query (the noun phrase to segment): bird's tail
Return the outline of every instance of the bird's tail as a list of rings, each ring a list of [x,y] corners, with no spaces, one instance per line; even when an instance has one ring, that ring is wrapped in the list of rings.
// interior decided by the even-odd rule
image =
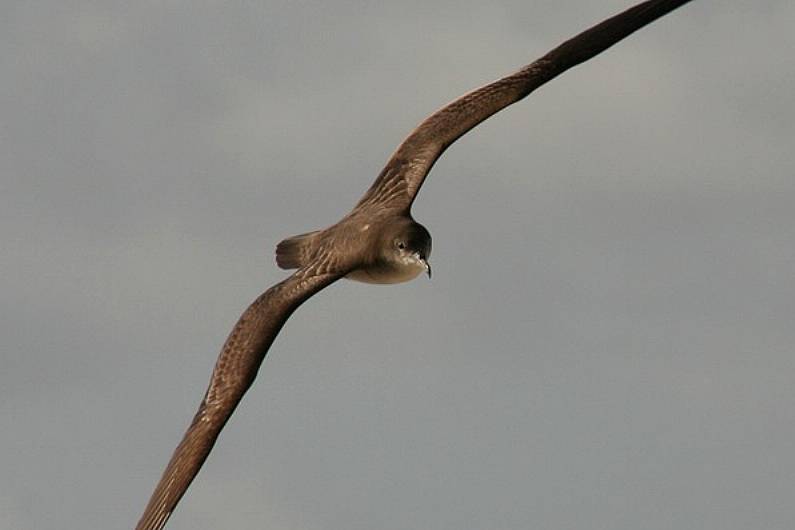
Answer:
[[[300,268],[308,262],[315,237],[320,231],[311,232],[290,237],[285,239],[279,243],[276,248],[276,262],[279,267],[283,269],[293,269]]]

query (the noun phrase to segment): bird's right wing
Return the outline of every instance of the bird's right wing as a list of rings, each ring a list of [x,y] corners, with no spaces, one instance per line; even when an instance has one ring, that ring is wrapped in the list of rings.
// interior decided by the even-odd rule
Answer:
[[[386,208],[408,211],[428,172],[447,147],[478,124],[504,108],[522,99],[539,87],[569,69],[595,56],[649,23],[691,0],[648,0],[602,22],[568,40],[539,59],[512,74],[465,94],[429,116],[407,137],[392,156],[376,180],[354,209],[380,210]]]
[[[206,459],[223,427],[255,378],[260,365],[273,341],[287,319],[300,304],[319,291],[340,278],[343,274],[326,272],[316,268],[311,270],[303,269],[269,289],[252,303],[241,316],[222,348],[205,395],[191,423],[172,456],[135,530],[161,530],[175,507]]]

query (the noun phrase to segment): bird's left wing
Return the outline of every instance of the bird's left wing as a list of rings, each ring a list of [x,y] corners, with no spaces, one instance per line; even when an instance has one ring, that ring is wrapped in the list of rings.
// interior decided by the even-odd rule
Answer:
[[[313,273],[309,270],[303,269],[269,289],[252,303],[243,313],[223,346],[212,375],[209,386],[196,414],[172,456],[135,530],[157,530],[161,529],[206,459],[222,429],[246,391],[250,387],[271,344],[288,318],[298,306],[314,294],[343,276],[339,273]]]
[[[457,99],[429,116],[406,138],[389,160],[379,176],[354,209],[378,210],[395,209],[407,212],[426,176],[438,158],[455,140],[486,119],[506,107],[522,99],[534,90],[569,69],[595,56],[644,26],[691,0],[646,0],[594,26],[570,39],[537,60],[514,73],[479,88]]]

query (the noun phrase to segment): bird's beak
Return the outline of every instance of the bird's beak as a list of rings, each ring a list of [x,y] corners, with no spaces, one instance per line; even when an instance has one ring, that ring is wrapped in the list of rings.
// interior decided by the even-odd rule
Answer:
[[[430,279],[432,275],[431,267],[427,260],[425,258],[421,258],[421,261],[424,266],[425,267],[428,278]]]

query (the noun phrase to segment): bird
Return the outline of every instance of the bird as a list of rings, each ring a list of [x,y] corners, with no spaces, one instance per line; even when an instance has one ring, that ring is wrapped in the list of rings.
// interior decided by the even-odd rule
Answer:
[[[506,76],[467,93],[436,111],[418,125],[397,148],[371,186],[351,211],[340,220],[327,228],[289,237],[276,245],[275,262],[280,268],[294,271],[290,276],[266,290],[242,314],[222,347],[205,394],[191,422],[166,467],[137,525],[135,530],[159,530],[164,526],[211,451],[221,431],[255,378],[266,353],[287,319],[301,304],[326,287],[343,278],[374,284],[389,284],[409,281],[424,273],[431,277],[430,257],[432,242],[430,232],[412,217],[411,206],[426,177],[438,159],[453,142],[477,125],[504,108],[523,99],[537,88],[569,69],[595,56],[644,26],[691,0],[649,0],[640,3],[576,35],[533,62]]]

